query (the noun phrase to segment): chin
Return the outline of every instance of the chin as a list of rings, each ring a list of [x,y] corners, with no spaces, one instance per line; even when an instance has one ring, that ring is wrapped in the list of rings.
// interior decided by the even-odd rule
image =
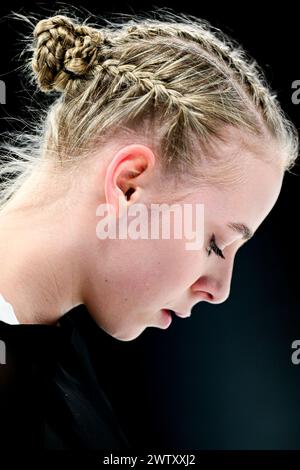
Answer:
[[[126,342],[135,340],[137,338],[142,334],[145,329],[144,327],[144,329],[132,332],[127,332],[119,333],[112,335],[114,338],[120,341]]]
[[[89,312],[97,325],[103,331],[110,336],[120,341],[131,341],[135,339],[141,335],[148,325],[144,324],[140,325],[137,321],[134,325],[134,320],[130,319],[130,315],[126,318],[119,318],[114,320],[116,321],[111,322],[109,317],[104,318],[100,318],[100,315],[96,312],[89,310]]]
[[[142,334],[146,327],[141,328],[129,329],[122,328],[116,329],[113,330],[108,327],[109,328],[106,328],[102,325],[98,323],[98,326],[110,336],[120,341],[124,341],[125,342],[134,340],[140,336]]]

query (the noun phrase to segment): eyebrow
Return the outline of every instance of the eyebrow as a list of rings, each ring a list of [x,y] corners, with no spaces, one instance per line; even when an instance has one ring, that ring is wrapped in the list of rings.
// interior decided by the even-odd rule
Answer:
[[[253,235],[253,232],[250,230],[248,226],[242,223],[238,223],[230,222],[227,225],[227,227],[238,233],[243,235],[243,237],[241,237],[245,240],[249,240]]]

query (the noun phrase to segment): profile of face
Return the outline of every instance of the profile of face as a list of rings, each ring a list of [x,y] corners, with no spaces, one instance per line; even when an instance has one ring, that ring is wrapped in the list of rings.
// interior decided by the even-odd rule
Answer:
[[[150,147],[140,144],[125,145],[117,150],[106,151],[107,158],[94,159],[89,171],[93,190],[88,192],[84,186],[80,187],[79,218],[81,222],[81,270],[83,278],[83,294],[84,302],[93,318],[102,329],[115,338],[126,341],[136,339],[147,327],[168,328],[172,316],[163,309],[170,309],[184,317],[189,316],[194,305],[202,301],[219,304],[229,297],[235,255],[250,234],[254,234],[275,204],[281,189],[284,172],[275,162],[282,158],[275,142],[267,141],[263,146],[249,140],[247,147],[241,148],[237,129],[232,129],[229,144],[223,150],[225,159],[232,152],[239,151],[241,179],[233,184],[231,189],[222,189],[209,185],[190,188],[188,178],[185,187],[176,189],[176,184],[163,178]],[[121,206],[125,211],[137,204],[174,204],[174,199],[178,205],[189,204],[193,208],[202,203],[204,218],[202,245],[197,249],[187,249],[187,237],[151,238],[99,238],[95,232],[99,218],[95,213],[99,204],[109,204],[121,218]],[[213,234],[215,245],[219,248],[208,251]],[[263,157],[274,156],[274,163],[265,163]]]

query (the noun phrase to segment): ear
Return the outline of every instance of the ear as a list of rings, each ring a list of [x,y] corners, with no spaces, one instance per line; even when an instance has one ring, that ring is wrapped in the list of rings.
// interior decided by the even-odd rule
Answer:
[[[114,156],[107,169],[105,177],[105,191],[106,203],[113,207],[117,215],[119,212],[119,207],[126,208],[131,204],[138,200],[141,181],[151,173],[155,163],[155,156],[149,147],[139,144],[133,144],[124,147]]]

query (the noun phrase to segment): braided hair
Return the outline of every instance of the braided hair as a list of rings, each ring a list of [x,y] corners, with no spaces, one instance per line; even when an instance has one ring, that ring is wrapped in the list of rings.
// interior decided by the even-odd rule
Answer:
[[[39,138],[45,155],[62,163],[76,164],[117,134],[122,141],[138,139],[150,144],[159,157],[159,164],[166,175],[174,175],[183,181],[189,178],[190,184],[199,184],[199,176],[205,178],[206,182],[226,187],[230,185],[240,162],[240,155],[233,156],[231,161],[225,161],[216,150],[216,142],[227,143],[230,128],[238,128],[244,136],[252,135],[261,143],[266,139],[275,139],[281,149],[282,160],[275,162],[288,172],[294,166],[298,153],[298,132],[280,106],[276,95],[267,82],[263,72],[257,63],[237,42],[204,20],[190,15],[160,11],[160,19],[153,18],[149,12],[145,17],[137,15],[126,21],[110,21],[101,28],[80,21],[71,15],[55,15],[39,21],[34,25],[30,64],[33,79],[43,93],[54,93],[56,98],[49,110]]]

